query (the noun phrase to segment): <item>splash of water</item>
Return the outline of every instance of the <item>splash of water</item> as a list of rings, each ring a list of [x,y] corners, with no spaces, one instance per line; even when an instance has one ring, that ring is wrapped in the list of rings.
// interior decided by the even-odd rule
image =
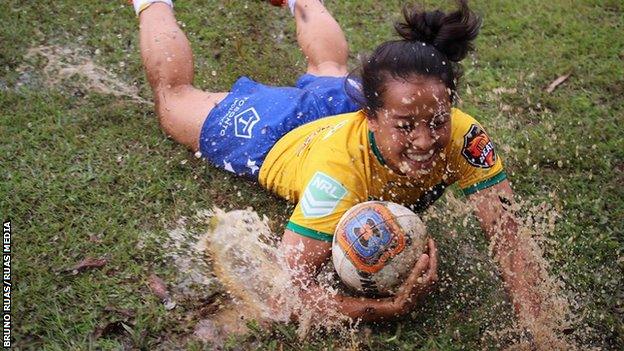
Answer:
[[[210,292],[217,292],[220,288],[218,280],[211,274],[212,268],[204,258],[205,248],[202,239],[205,233],[189,230],[190,224],[188,218],[180,218],[177,222],[176,227],[168,231],[168,236],[163,243],[161,239],[160,244],[167,248],[164,258],[174,264],[178,272],[175,284],[175,294],[176,299],[198,300]],[[198,211],[192,220],[204,222],[209,220],[215,214],[211,211]]]
[[[129,85],[116,77],[114,73],[96,64],[87,50],[80,48],[63,47],[53,45],[47,46],[31,47],[23,58],[25,62],[34,61],[40,58],[44,59],[45,63],[40,72],[43,84],[48,87],[55,88],[64,82],[72,81],[84,90],[97,92],[103,94],[129,98],[139,103],[152,106],[153,103],[140,97],[137,86]],[[24,74],[31,74],[35,71],[33,65],[24,63],[17,69]],[[79,82],[74,82],[77,77]]]
[[[195,329],[195,338],[221,345],[229,334],[242,335],[248,332],[248,323],[255,321],[267,326],[276,323],[288,323],[296,317],[298,338],[303,339],[322,331],[332,332],[349,345],[351,349],[357,349],[358,338],[353,337],[357,331],[357,324],[347,317],[331,309],[334,294],[338,292],[333,286],[336,280],[332,266],[325,267],[318,276],[323,293],[318,295],[301,297],[307,287],[292,277],[299,272],[286,268],[285,252],[276,245],[266,217],[261,219],[258,214],[250,210],[235,210],[227,212],[216,208],[210,211],[200,211],[191,219],[181,218],[174,229],[168,230],[169,237],[159,244],[167,248],[167,260],[178,268],[177,280],[174,285],[174,295],[177,300],[201,300],[203,296],[222,290],[228,297],[228,301],[220,305],[217,311],[207,319],[200,320]],[[204,231],[193,230],[190,222],[208,222],[208,229]],[[291,254],[299,255],[302,247],[296,247]],[[328,307],[321,312],[317,307],[322,305]]]
[[[180,288],[197,286],[205,293],[209,286],[214,290],[216,284],[230,296],[231,302],[209,318],[198,322],[195,334],[200,339],[215,341],[215,330],[224,335],[231,333],[243,334],[247,332],[247,323],[251,320],[281,323],[288,323],[295,314],[299,316],[297,333],[301,339],[309,336],[323,326],[351,343],[353,349],[358,349],[357,326],[337,312],[320,315],[300,295],[302,287],[292,282],[293,272],[285,269],[284,254],[277,246],[266,217],[261,218],[252,210],[236,210],[228,212],[218,209],[203,213],[197,218],[210,223],[208,230],[191,235],[182,228],[173,229],[169,235],[175,239],[176,263],[182,277],[179,283]],[[494,344],[514,350],[532,349],[536,343],[540,349],[561,350],[580,349],[573,340],[582,340],[586,330],[579,328],[579,316],[574,316],[571,308],[579,309],[579,302],[575,300],[558,277],[553,275],[547,256],[549,247],[557,243],[550,238],[556,228],[556,222],[560,215],[560,210],[544,203],[536,205],[526,202],[516,202],[512,210],[517,213],[518,235],[529,253],[531,261],[537,265],[540,278],[536,287],[540,297],[543,312],[536,319],[529,316],[517,320],[509,307],[496,303],[495,310],[510,310],[502,317],[508,322],[492,323],[482,335],[484,344]],[[468,300],[475,297],[465,288],[457,285],[469,275],[467,282],[482,290],[483,284],[499,284],[496,279],[498,267],[494,264],[497,258],[495,253],[476,249],[457,233],[470,231],[473,208],[448,192],[442,205],[433,207],[422,218],[437,239],[448,240],[447,249],[456,251],[454,273],[441,272],[440,290],[452,291],[450,299]],[[331,298],[337,291],[331,287],[333,277],[330,266],[326,268],[321,280],[327,295],[318,297],[318,303]],[[473,268],[479,265],[488,278],[482,280]],[[492,297],[503,302],[504,296],[497,294]],[[482,292],[476,292],[477,297],[488,299]]]
[[[343,333],[352,330],[351,320],[329,308],[320,313],[315,307],[327,303],[337,291],[321,279],[321,285],[325,293],[315,297],[312,302],[301,297],[305,286],[295,283],[293,276],[299,273],[286,268],[285,252],[272,243],[272,236],[266,217],[261,220],[255,212],[247,210],[238,210],[227,212],[216,209],[215,216],[211,219],[213,226],[203,239],[204,247],[212,260],[215,273],[234,298],[234,303],[248,318],[260,321],[289,322],[293,316],[297,316],[298,325],[297,334],[302,339],[322,326],[322,328]],[[297,247],[295,254],[299,254],[302,247]]]
[[[555,234],[557,220],[561,217],[560,210],[554,206],[546,203],[532,204],[528,201],[516,201],[509,210],[515,214],[518,241],[525,258],[537,273],[532,290],[540,303],[540,312],[537,316],[522,307],[518,312],[518,318],[514,318],[511,327],[494,330],[489,330],[484,333],[484,339],[493,340],[497,345],[511,344],[508,350],[531,350],[536,348],[540,350],[576,350],[580,349],[573,339],[573,335],[565,335],[573,331],[578,334],[585,333],[578,327],[581,317],[574,314],[573,307],[578,308],[578,302],[573,299],[560,277],[551,273],[553,270],[547,258],[545,249],[558,245],[551,237]],[[445,196],[445,206],[438,206],[429,211],[425,217],[427,224],[435,222],[450,230],[459,223],[461,227],[468,227],[475,207],[456,198],[451,192]],[[495,263],[504,260],[495,249],[494,242],[502,238],[495,238],[489,243],[489,255]],[[467,258],[463,264],[473,264],[473,258]],[[490,269],[498,271],[500,266],[491,266]]]

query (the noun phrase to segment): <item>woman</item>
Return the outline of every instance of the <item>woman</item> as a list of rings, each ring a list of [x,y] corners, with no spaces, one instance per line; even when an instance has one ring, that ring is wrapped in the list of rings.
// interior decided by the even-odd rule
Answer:
[[[530,264],[526,248],[519,244],[514,217],[507,209],[512,202],[512,191],[492,142],[477,121],[452,106],[456,99],[457,63],[464,58],[478,32],[481,20],[460,0],[459,9],[451,13],[405,10],[405,22],[395,25],[402,39],[381,44],[362,66],[360,77],[348,77],[347,65],[348,47],[342,30],[319,0],[290,0],[288,4],[296,20],[298,42],[308,61],[307,70],[294,87],[269,87],[241,77],[228,92],[204,92],[193,87],[192,53],[188,41],[176,23],[170,0],[135,0],[134,5],[140,20],[141,54],[154,95],[161,128],[176,141],[201,154],[216,166],[257,180],[266,188],[297,204],[281,241],[290,267],[298,271],[299,281],[307,285],[302,297],[311,303],[321,291],[315,279],[318,270],[330,257],[332,232],[344,212],[359,202],[376,199],[398,202],[421,211],[442,195],[447,186],[457,182],[468,197],[487,236],[492,240],[505,284],[511,295],[516,311],[525,319],[539,314],[539,297],[532,287],[539,276],[537,268]],[[437,279],[437,257],[435,244],[431,239],[427,252],[419,260],[397,294],[390,298],[374,299],[336,295],[316,308],[337,310],[350,317],[366,320],[387,319],[410,312]]]

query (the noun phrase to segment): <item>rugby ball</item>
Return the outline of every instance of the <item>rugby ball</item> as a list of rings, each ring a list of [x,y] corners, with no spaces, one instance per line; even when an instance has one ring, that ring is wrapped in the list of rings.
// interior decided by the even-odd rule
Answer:
[[[332,259],[336,272],[347,286],[367,296],[382,296],[393,295],[412,270],[416,262],[425,250],[427,239],[426,228],[419,216],[407,208],[396,203],[379,201],[369,201],[357,205],[348,210],[339,221],[334,234],[332,246]]]

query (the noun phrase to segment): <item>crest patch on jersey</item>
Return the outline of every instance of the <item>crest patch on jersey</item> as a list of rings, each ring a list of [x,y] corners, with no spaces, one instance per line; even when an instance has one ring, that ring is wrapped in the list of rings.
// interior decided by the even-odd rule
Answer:
[[[303,194],[301,201],[301,209],[304,216],[313,218],[316,217],[322,217],[332,213],[340,201],[347,193],[346,188],[339,182],[322,172],[316,172],[308,184]]]
[[[468,132],[464,136],[464,144],[461,153],[470,164],[476,167],[483,168],[490,168],[495,165],[496,156],[493,143],[485,132],[477,124],[472,124]]]

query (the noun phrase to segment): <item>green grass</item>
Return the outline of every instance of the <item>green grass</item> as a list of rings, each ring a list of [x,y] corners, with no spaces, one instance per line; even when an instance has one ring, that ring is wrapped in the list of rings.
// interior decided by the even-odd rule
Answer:
[[[45,63],[23,58],[29,48],[47,44],[96,51],[95,62],[114,72],[129,85],[136,83],[145,99],[151,97],[138,57],[137,21],[124,1],[91,2],[63,0],[47,3],[10,0],[0,3],[0,135],[0,215],[12,219],[14,244],[14,335],[18,348],[61,350],[178,347],[198,350],[207,347],[189,337],[199,317],[201,301],[181,301],[176,309],[168,312],[148,288],[147,277],[154,271],[166,280],[177,273],[163,258],[166,253],[153,237],[161,237],[182,217],[191,217],[199,210],[218,206],[226,209],[253,207],[270,218],[278,231],[290,208],[254,184],[231,177],[201,162],[161,133],[151,108],[130,100],[86,91],[76,82],[66,82],[56,87],[46,87],[37,73]],[[543,201],[560,208],[561,217],[546,249],[553,275],[562,276],[575,300],[580,302],[578,328],[592,327],[594,332],[575,335],[579,344],[615,350],[624,348],[624,259],[622,254],[624,239],[624,112],[622,105],[624,94],[624,5],[618,0],[497,1],[475,2],[474,7],[485,19],[476,52],[464,62],[463,109],[480,119],[498,144],[517,195],[535,205]],[[432,295],[412,316],[397,322],[371,326],[371,337],[362,337],[364,349],[497,349],[497,341],[482,337],[485,331],[508,326],[511,312],[498,277],[493,275],[484,240],[472,221],[456,229],[468,248],[440,236],[442,285],[449,287]],[[256,1],[221,1],[208,4],[196,0],[176,2],[177,18],[184,24],[196,56],[196,84],[206,90],[226,91],[239,74],[272,84],[292,84],[306,65],[295,43],[294,26],[289,14]],[[326,1],[345,30],[352,49],[352,61],[392,35],[390,22],[398,16],[400,1]],[[228,341],[229,348],[300,349],[336,349],[341,341],[335,335],[321,335],[302,343],[296,340],[293,325],[266,329],[252,325],[248,335]],[[62,272],[86,256],[110,258],[105,267],[75,275]],[[92,332],[111,321],[124,321],[129,328],[94,340]],[[573,75],[550,95],[543,90],[555,78],[570,71]],[[465,255],[473,255],[482,267],[458,264]],[[132,318],[105,310],[107,306],[134,311]],[[515,93],[494,94],[496,88],[515,89]],[[19,69],[26,62],[35,69],[25,73]],[[91,235],[100,236],[101,242],[89,241]]]

